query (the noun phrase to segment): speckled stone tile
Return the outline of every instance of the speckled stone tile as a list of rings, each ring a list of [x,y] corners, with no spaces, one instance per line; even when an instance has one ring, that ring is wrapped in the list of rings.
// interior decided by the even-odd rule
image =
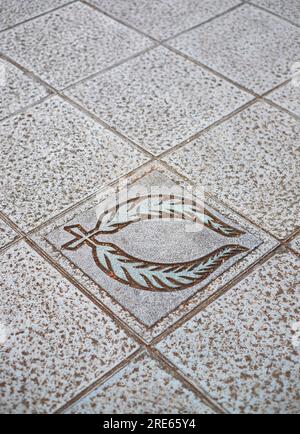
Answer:
[[[49,264],[22,242],[16,246],[11,247],[1,258],[1,322],[6,331],[6,341],[2,339],[0,347],[1,382],[0,387],[0,413],[46,413],[54,411],[94,381],[110,370],[137,349],[136,345],[110,318],[106,316]]]
[[[87,5],[78,2],[68,5],[62,8],[2,33],[0,41],[0,50],[53,86],[60,89],[72,83],[104,69],[150,46],[152,42],[146,38],[102,14],[97,12]]]
[[[64,4],[68,3],[68,0],[20,0],[0,0],[0,31],[6,28],[22,22],[29,19],[63,5]]]
[[[187,414],[211,414],[214,412],[208,407],[192,392],[187,389],[178,379],[174,378],[172,374],[166,371],[159,362],[147,355],[143,355],[138,357],[118,373],[114,375],[111,379],[84,398],[66,412],[70,414]]]
[[[250,5],[245,5],[198,28],[186,33],[171,41],[171,45],[205,64],[245,87],[260,94],[269,90],[289,78],[291,65],[298,60],[300,41],[300,29],[270,14]]]
[[[291,253],[277,253],[276,255],[255,269],[252,273],[219,299],[160,343],[157,347],[182,370],[230,412],[237,413],[257,413],[278,414],[300,413],[300,387],[299,368],[300,346],[295,332],[299,319],[299,309],[300,305],[299,290],[296,286],[299,267],[299,259]]]
[[[221,207],[213,201],[205,200],[205,213],[207,220],[204,226],[200,225],[202,212],[201,199],[194,196],[197,212],[192,210],[187,202],[183,211],[179,207],[177,198],[182,198],[181,191],[175,190],[177,218],[171,221],[155,217],[157,206],[155,197],[148,201],[148,193],[156,187],[156,191],[163,191],[163,206],[167,213],[169,203],[165,194],[176,187],[176,180],[169,172],[160,170],[160,165],[153,164],[137,172],[128,181],[126,198],[121,200],[120,211],[116,212],[111,202],[116,196],[116,190],[112,188],[103,191],[103,199],[100,193],[96,197],[79,208],[68,213],[34,235],[33,239],[95,296],[146,340],[150,340],[211,295],[219,290],[234,277],[265,252],[274,246],[274,241],[261,231]],[[190,230],[186,223],[191,219],[190,215],[196,215],[199,223]],[[129,209],[130,216],[121,214]],[[117,224],[117,219],[121,220],[123,224]],[[181,218],[181,210],[186,218]],[[105,199],[106,195],[109,199],[109,204]]]
[[[0,163],[1,176],[0,181],[0,201],[1,207],[10,218],[24,230],[29,230],[44,222],[109,182],[130,171],[147,160],[142,153],[134,148],[75,108],[58,97],[53,97],[16,116],[0,122],[0,139],[2,146],[2,157]]]
[[[0,74],[4,72],[5,75],[2,82],[0,82],[0,120],[37,101],[48,95],[48,93],[46,89],[28,77],[21,71],[10,63],[0,59]]]
[[[252,0],[252,3],[267,9],[289,20],[298,25],[300,25],[300,9],[299,0]]]
[[[0,221],[0,249],[10,242],[14,241],[17,237],[17,235],[14,230],[1,220]]]
[[[111,125],[151,152],[156,155],[188,138],[249,101],[252,97],[187,60],[169,51],[163,47],[159,47],[95,78],[82,83],[71,89],[66,93]]]
[[[269,94],[268,98],[289,111],[300,117],[300,82],[299,86],[295,86],[292,81],[287,84],[281,87]]]
[[[171,166],[204,187],[226,203],[280,238],[285,238],[296,229],[299,224],[299,208],[297,196],[300,187],[299,172],[299,123],[291,116],[265,103],[257,103],[229,120],[207,133],[197,140],[187,145],[165,158]]]
[[[290,244],[291,248],[297,253],[300,254],[300,236],[299,236],[293,240]]]
[[[90,0],[91,3],[127,23],[157,39],[165,39],[181,32],[212,18],[216,15],[224,12],[240,3],[239,0],[150,0],[113,0]]]

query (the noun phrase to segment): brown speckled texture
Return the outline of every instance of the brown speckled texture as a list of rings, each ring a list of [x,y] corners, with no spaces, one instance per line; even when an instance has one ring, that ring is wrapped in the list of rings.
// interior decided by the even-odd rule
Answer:
[[[217,197],[252,220],[271,232],[279,238],[284,238],[291,234],[297,227],[299,223],[299,205],[296,195],[300,188],[299,143],[300,124],[294,118],[283,112],[264,103],[257,103],[236,116],[217,127],[194,142],[169,155],[166,159],[174,168],[211,192]]]
[[[90,0],[90,2],[104,11],[107,12],[157,39],[165,39],[182,31],[186,30],[207,20],[218,14],[223,12],[240,3],[239,0],[141,0]]]
[[[260,10],[250,5],[243,6],[211,22],[182,35],[171,41],[171,45],[249,89],[258,93],[266,92],[290,77],[291,64],[298,60],[300,40],[300,29],[266,12]]]
[[[17,237],[17,235],[14,230],[5,223],[0,219],[0,248],[4,247],[7,243],[14,241]]]
[[[81,413],[148,414],[229,413],[300,413],[299,388],[300,345],[299,220],[300,56],[299,0],[0,0],[0,413]],[[113,210],[103,216],[103,203],[128,186],[137,188],[155,186],[155,206],[135,198],[130,202],[132,223],[118,222]],[[175,184],[204,199],[204,207],[218,219],[209,219],[192,230],[190,222],[202,201],[184,203],[184,221],[180,218],[178,197],[169,203],[166,198]],[[163,201],[164,211],[175,216],[175,220],[158,219]],[[94,236],[84,230],[98,230],[95,225],[98,220],[102,230]],[[235,228],[232,233],[224,233],[224,223]],[[145,212],[140,220],[136,216],[138,207]]]
[[[0,51],[11,57],[55,87],[62,88],[89,75],[102,70],[152,45],[151,41],[105,16],[96,12],[88,6],[79,2],[72,4],[21,25],[13,29],[2,32],[0,40]]]
[[[214,201],[206,198],[206,207],[219,218],[237,228],[241,228],[245,233],[240,236],[229,239],[206,228],[193,232],[187,232],[184,223],[179,221],[174,222],[146,221],[132,224],[115,234],[99,235],[98,240],[114,242],[125,251],[141,259],[165,262],[182,262],[197,258],[210,253],[218,247],[232,243],[248,247],[248,251],[224,261],[221,267],[203,281],[183,290],[173,292],[147,291],[131,287],[113,279],[99,268],[94,261],[91,248],[83,245],[76,250],[66,250],[62,246],[75,237],[63,229],[67,226],[80,224],[85,230],[92,230],[96,225],[100,201],[100,194],[90,201],[63,216],[37,233],[33,238],[43,248],[66,270],[92,292],[94,296],[110,308],[119,317],[148,342],[214,293],[219,291],[235,277],[276,246],[276,242],[262,231]],[[178,183],[188,189],[189,185],[165,169],[161,164],[153,163],[139,170],[126,180],[131,189],[158,185],[169,189]],[[102,196],[113,198],[115,193],[113,189],[103,189]]]
[[[252,0],[252,3],[264,8],[281,16],[300,26],[300,7],[299,0]]]
[[[295,67],[295,75],[294,79],[287,84],[283,86],[271,93],[268,97],[272,101],[288,110],[292,113],[300,117],[300,78],[299,80],[300,62],[297,70]],[[296,78],[296,70],[299,76]]]
[[[0,68],[4,68],[5,72],[5,80],[4,85],[0,85],[0,120],[24,108],[29,105],[38,101],[49,94],[47,90],[27,76],[13,65],[5,61],[0,59]]]
[[[296,252],[299,254],[300,254],[300,236],[299,236],[293,240],[290,244],[291,248]]]
[[[1,206],[5,209],[8,216],[26,230],[34,227],[70,206],[103,185],[133,169],[148,160],[143,154],[58,97],[53,97],[22,114],[18,115],[0,123],[0,139],[2,143],[3,157],[0,162],[2,176],[0,180],[1,189],[0,196]]]
[[[300,378],[299,367],[300,347],[293,345],[293,325],[299,321],[300,300],[299,295],[299,259],[291,253],[278,253],[254,271],[222,297],[159,344],[158,348],[188,375],[229,411],[236,413],[300,413]]]
[[[77,414],[187,414],[212,414],[213,410],[208,407],[197,397],[190,391],[177,379],[164,369],[161,364],[147,355],[142,355],[125,367],[111,379],[91,393],[66,413]]]
[[[17,24],[41,14],[61,6],[71,1],[69,0],[1,0],[0,5],[0,31],[6,28]]]
[[[1,294],[1,324],[6,327],[8,339],[0,347],[1,382],[0,387],[0,413],[37,413],[52,412],[90,383],[99,378],[137,348],[136,344],[109,318],[105,315],[71,284],[66,280],[49,264],[23,242],[8,250],[1,258],[1,280],[0,284]]]
[[[114,69],[85,82],[69,90],[67,94],[83,105],[108,123],[151,152],[156,155],[183,141],[249,101],[252,97],[206,71],[162,47],[159,47]]]

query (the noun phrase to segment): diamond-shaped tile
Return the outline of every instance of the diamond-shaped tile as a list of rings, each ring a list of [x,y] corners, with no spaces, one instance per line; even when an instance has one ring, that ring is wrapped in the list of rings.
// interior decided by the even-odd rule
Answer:
[[[265,103],[257,103],[210,131],[194,142],[189,144],[170,155],[166,159],[174,168],[194,181],[202,185],[220,199],[268,230],[280,238],[285,238],[295,230],[299,223],[299,207],[296,195],[300,188],[299,171],[299,123],[291,116]]]
[[[188,138],[249,101],[252,97],[187,60],[169,51],[163,47],[159,47],[132,60],[92,79],[79,84],[66,93],[111,125],[156,155]]]
[[[137,345],[108,317],[63,277],[55,269],[23,242],[10,248],[1,258],[1,308],[0,329],[1,333],[0,352],[1,382],[0,387],[1,413],[48,413],[55,410],[118,364],[137,349]]]
[[[297,273],[299,269],[299,259],[291,253],[277,254],[256,269],[227,293],[160,343],[157,347],[183,371],[230,412],[238,413],[279,414],[300,413],[299,400],[300,389],[299,366],[300,349],[299,334],[300,327],[299,318],[300,301],[297,286]]]
[[[151,165],[151,169],[139,170],[129,181],[125,198],[119,201],[121,205],[115,209],[114,204],[107,203],[99,196],[79,209],[73,211],[40,232],[33,238],[50,254],[96,296],[146,339],[150,339],[158,334],[213,293],[219,290],[235,276],[275,244],[264,233],[207,198],[205,205],[205,217],[202,217],[201,200],[193,195],[182,211],[181,204],[182,190],[175,192],[175,203],[167,196],[162,200],[159,194],[154,195],[149,204],[149,195],[154,188],[160,192],[169,192],[176,187],[176,178],[156,165]],[[116,189],[102,192],[112,201],[116,196]],[[186,226],[194,216],[198,225]],[[194,199],[197,205],[195,210],[193,203]],[[199,224],[205,221],[204,228]]]
[[[102,70],[150,46],[152,42],[146,38],[80,2],[77,2],[50,13],[2,33],[0,41],[0,51],[9,56],[26,68],[33,72],[50,84],[60,89],[91,74]]]
[[[37,0],[1,0],[0,9],[1,7],[0,22],[0,30],[1,30],[19,23],[55,8],[59,7],[68,2],[68,0],[49,0],[45,1]]]
[[[183,414],[187,413],[192,414],[211,414],[214,412],[208,407],[179,381],[163,368],[160,363],[152,359],[147,355],[143,355],[138,357],[118,373],[114,375],[111,379],[74,405],[68,412],[70,414]]]
[[[293,22],[296,24],[300,25],[300,9],[299,0],[252,0],[252,3],[267,9]]]
[[[293,63],[298,60],[300,41],[300,29],[270,14],[250,5],[245,5],[223,16],[178,37],[171,41],[171,45],[205,64],[247,88],[259,93],[266,92],[290,77],[290,69]]]
[[[47,220],[92,193],[103,185],[130,171],[147,160],[143,154],[134,148],[75,108],[58,97],[53,97],[23,113],[0,122],[0,140],[2,144],[2,157],[0,163],[1,176],[0,181],[0,201],[1,207],[12,220],[25,230],[31,229]]]
[[[171,2],[168,0],[115,0],[90,0],[91,3],[109,13],[157,39],[165,39],[180,32],[199,24],[239,4],[239,0],[172,0]]]
[[[295,82],[293,81],[289,82],[288,84],[281,87],[269,94],[268,98],[289,111],[300,117],[300,79],[296,80],[295,78]],[[300,71],[300,62],[298,68]]]
[[[32,103],[36,102],[44,97],[48,94],[47,90],[37,83],[28,77],[21,71],[10,63],[0,59],[0,120],[14,113]]]

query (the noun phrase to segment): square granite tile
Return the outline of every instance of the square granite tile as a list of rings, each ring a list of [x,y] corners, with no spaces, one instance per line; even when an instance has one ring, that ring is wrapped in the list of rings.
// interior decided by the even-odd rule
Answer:
[[[98,12],[85,4],[77,2],[23,24],[15,28],[2,33],[0,41],[0,52],[4,53],[28,69],[53,86],[60,89],[72,83],[104,69],[150,46],[152,42],[134,31]]]
[[[0,122],[0,140],[2,144],[2,157],[0,163],[1,176],[0,181],[0,206],[13,221],[26,231],[35,227],[92,193],[103,185],[130,171],[147,160],[145,156],[130,145],[60,98],[55,96],[23,113]]]
[[[214,412],[198,398],[194,393],[190,391],[177,379],[170,373],[166,371],[160,363],[147,355],[144,354],[138,357],[116,374],[108,381],[99,387],[77,403],[65,413],[72,414],[187,414],[211,414]]]
[[[90,0],[90,2],[104,11],[148,34],[157,39],[165,39],[181,32],[212,18],[216,15],[224,12],[240,3],[240,0],[150,0]]]
[[[300,297],[296,285],[299,268],[299,259],[291,253],[278,253],[256,269],[227,293],[160,343],[157,347],[186,374],[229,411],[235,413],[248,413],[287,414],[300,412],[300,388],[299,367],[300,347],[294,331],[299,321]]]
[[[257,103],[205,134],[200,138],[166,157],[169,164],[226,203],[278,237],[284,239],[295,230],[299,224],[299,207],[297,196],[300,187],[299,172],[299,123],[294,118],[266,103]]]
[[[0,249],[10,242],[14,241],[17,237],[17,235],[14,230],[1,220],[0,221]]]
[[[163,151],[178,144],[249,101],[252,97],[187,60],[162,47],[158,47],[107,72],[84,82],[71,89],[66,93],[89,110],[157,156]]]
[[[293,240],[290,244],[290,246],[296,253],[300,254],[300,236],[299,236]]]
[[[202,200],[192,192],[193,196],[182,209],[181,198],[186,191],[177,186],[178,179],[158,165],[153,164],[135,173],[126,183],[127,190],[119,185],[104,191],[78,209],[73,210],[43,229],[32,238],[76,279],[80,281],[88,290],[146,340],[150,340],[221,288],[239,273],[277,244],[265,234],[208,198],[205,202],[205,217],[202,216]],[[117,195],[117,189],[129,193],[119,199]],[[149,201],[149,196],[154,189],[159,192]],[[194,217],[196,223],[191,228],[188,224]],[[116,197],[120,206],[116,208],[113,202]],[[168,195],[175,194],[175,202]],[[176,218],[165,219],[170,215]],[[162,200],[158,193],[164,195]]]
[[[63,5],[64,4],[68,3],[68,0],[20,0],[0,0],[0,31],[6,28],[22,22],[29,19]]]
[[[0,347],[1,382],[0,387],[0,413],[51,413],[97,379],[106,373],[137,349],[137,345],[108,317],[60,274],[25,243],[21,242],[8,250],[1,258],[1,300],[0,305],[2,330],[5,326],[6,339],[2,339]]]
[[[300,44],[300,29],[270,14],[250,5],[243,6],[213,21],[180,36],[171,41],[171,45],[212,68],[238,83],[255,92],[261,94],[271,89],[289,78],[291,65],[298,60]]]
[[[296,87],[292,80],[291,82],[277,89],[267,96],[267,98],[273,101],[279,105],[300,117],[300,83]]]
[[[0,59],[0,120],[37,101],[48,95],[48,90],[27,76],[20,70],[11,64],[5,61]]]
[[[299,0],[252,0],[252,3],[267,9],[289,20],[298,25],[300,25],[300,9]]]

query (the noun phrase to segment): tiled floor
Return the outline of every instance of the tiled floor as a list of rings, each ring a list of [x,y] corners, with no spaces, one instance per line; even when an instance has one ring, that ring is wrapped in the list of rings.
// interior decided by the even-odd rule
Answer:
[[[0,0],[0,141],[1,145],[0,210],[1,301],[0,306],[0,413],[204,413],[300,413],[299,185],[300,97],[300,6],[298,0],[160,0],[14,1]]]

